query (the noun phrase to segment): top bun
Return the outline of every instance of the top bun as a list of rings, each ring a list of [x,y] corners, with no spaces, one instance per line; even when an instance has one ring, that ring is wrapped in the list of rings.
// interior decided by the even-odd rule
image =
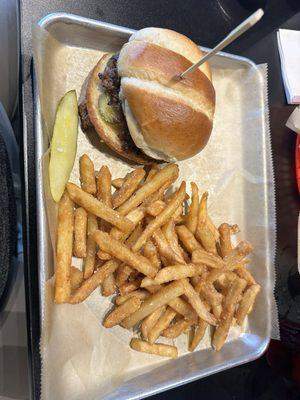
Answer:
[[[132,35],[128,43],[123,46],[118,59],[118,73],[121,78],[121,96],[123,110],[131,136],[137,147],[150,157],[167,161],[173,161],[185,159],[193,156],[203,149],[209,139],[212,128],[215,103],[215,94],[211,79],[209,64],[205,63],[181,80],[179,75],[202,57],[202,53],[198,46],[185,36],[167,29],[153,28],[145,28]]]

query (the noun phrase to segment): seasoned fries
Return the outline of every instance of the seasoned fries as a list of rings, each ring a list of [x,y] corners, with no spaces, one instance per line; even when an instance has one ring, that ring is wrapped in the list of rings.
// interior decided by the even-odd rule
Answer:
[[[74,217],[74,243],[73,252],[75,257],[82,258],[86,257],[86,249],[87,227],[87,213],[84,209],[80,207],[75,210]]]
[[[115,226],[122,231],[126,232],[132,229],[133,223],[125,217],[121,216],[118,212],[113,210],[97,199],[91,195],[85,192],[73,183],[69,183],[65,186],[67,186],[68,193],[70,197],[75,203],[84,208],[89,212],[101,218]]]
[[[113,204],[113,208],[116,208],[123,204],[136,190],[139,186],[140,182],[141,182],[145,175],[145,170],[141,168],[139,168],[130,173],[123,183],[119,190],[114,193],[112,199]]]
[[[154,343],[156,344],[151,344],[145,341],[135,338],[133,338],[130,343],[130,347],[135,350],[141,352],[158,355],[160,356],[173,358],[177,358],[178,356],[178,351],[176,347],[174,346],[164,344]]]
[[[103,325],[107,328],[109,328],[119,324],[121,322],[127,317],[137,310],[140,306],[141,302],[137,297],[132,297],[125,302],[121,305],[115,308],[105,319],[103,323]]]
[[[73,236],[74,214],[74,205],[67,192],[65,191],[59,203],[58,214],[57,240],[56,251],[56,260],[55,283],[55,303],[64,303],[68,301],[71,293],[71,268],[72,256]]]
[[[81,186],[84,191],[90,194],[95,194],[96,192],[96,184],[95,177],[94,164],[86,154],[82,155],[79,160],[80,172],[80,176]]]
[[[103,320],[103,327],[108,328],[119,325],[127,329],[138,328],[143,339],[133,338],[130,343],[131,348],[138,351],[169,357],[177,357],[177,347],[158,343],[160,336],[174,341],[181,334],[188,332],[190,337],[188,349],[194,352],[209,326],[214,326],[212,345],[218,352],[225,343],[230,327],[235,324],[242,326],[245,319],[251,311],[260,288],[248,268],[248,256],[253,249],[251,244],[243,240],[234,248],[230,237],[239,231],[238,226],[224,223],[216,228],[207,209],[208,192],[204,192],[199,203],[199,189],[195,183],[191,183],[191,205],[187,205],[186,183],[182,182],[177,190],[170,195],[171,186],[178,176],[178,165],[170,164],[163,168],[154,165],[146,176],[146,169],[138,168],[127,174],[125,178],[112,179],[108,166],[102,166],[96,180],[93,162],[84,154],[80,159],[80,172],[81,188],[69,182],[59,204],[58,217],[55,286],[55,302],[75,304],[85,301],[95,289],[104,296],[118,295],[113,299],[114,307]],[[83,258],[82,270],[72,266],[72,254],[79,259]],[[117,189],[112,195],[112,186]]]

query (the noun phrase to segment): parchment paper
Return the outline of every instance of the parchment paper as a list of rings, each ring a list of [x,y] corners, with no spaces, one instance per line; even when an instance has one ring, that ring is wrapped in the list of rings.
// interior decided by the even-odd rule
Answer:
[[[225,221],[238,224],[242,232],[238,239],[245,238],[254,244],[255,250],[250,268],[258,282],[264,285],[259,295],[255,311],[264,321],[262,304],[268,304],[272,311],[273,337],[278,337],[278,325],[273,291],[275,278],[274,270],[266,267],[266,262],[273,264],[275,248],[275,220],[273,182],[269,136],[267,97],[267,67],[233,69],[216,66],[213,70],[213,81],[217,97],[213,132],[208,145],[199,155],[179,163],[180,171],[179,183],[182,179],[196,182],[202,191],[209,190],[209,210],[216,225]],[[43,316],[41,346],[42,366],[42,399],[91,399],[97,396],[101,398],[126,380],[169,361],[153,356],[136,352],[130,349],[129,342],[133,333],[119,327],[105,329],[101,323],[104,316],[112,306],[111,299],[102,297],[98,288],[82,305],[53,305],[53,265],[44,265],[48,279],[43,288],[44,298],[42,309]],[[38,30],[34,34],[35,63],[39,84],[42,114],[45,131],[50,138],[57,102],[66,91],[76,89],[79,100],[83,98],[87,75],[101,56],[101,51],[63,46],[45,32]],[[116,156],[103,145],[97,137],[88,137],[79,129],[77,154],[70,180],[79,184],[79,157],[86,152],[94,163],[97,171],[103,164],[109,165],[113,178],[122,177],[133,167]],[[56,207],[52,201],[47,184],[47,172],[48,158],[47,153],[40,165],[44,168],[45,188],[44,195],[52,241],[54,245],[55,219]],[[186,354],[187,339],[184,335],[174,342],[179,348],[179,356]],[[210,346],[210,331],[199,346],[199,350]],[[234,340],[240,333],[238,328],[231,328],[228,340]],[[262,99],[260,84],[264,86],[265,93]],[[246,323],[243,329],[247,332],[251,327]]]

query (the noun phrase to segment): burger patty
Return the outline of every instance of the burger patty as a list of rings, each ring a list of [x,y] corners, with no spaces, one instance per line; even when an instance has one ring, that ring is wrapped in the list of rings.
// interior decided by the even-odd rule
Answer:
[[[105,68],[103,72],[99,74],[100,84],[109,97],[109,105],[114,106],[121,108],[121,104],[119,94],[121,82],[120,78],[118,74],[117,66],[118,54],[115,54],[109,59]]]

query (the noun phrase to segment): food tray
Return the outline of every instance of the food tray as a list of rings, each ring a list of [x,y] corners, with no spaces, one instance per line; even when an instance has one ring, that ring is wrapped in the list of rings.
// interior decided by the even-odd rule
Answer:
[[[224,53],[220,53],[211,60],[212,70],[221,68],[235,71],[241,69],[249,69],[257,81],[257,94],[260,103],[262,126],[257,127],[260,133],[261,144],[259,142],[260,153],[259,160],[265,183],[261,195],[261,204],[263,216],[262,225],[270,227],[269,233],[265,238],[264,262],[263,271],[259,272],[259,282],[264,288],[259,298],[259,312],[252,313],[247,331],[237,339],[226,344],[220,353],[207,349],[201,350],[181,357],[174,361],[169,361],[121,384],[114,392],[104,398],[109,399],[140,399],[218,372],[250,361],[262,355],[269,343],[271,331],[271,301],[266,294],[270,289],[274,253],[273,205],[274,186],[270,164],[270,147],[268,127],[268,112],[266,102],[266,91],[260,70],[253,62],[248,59]],[[63,13],[57,13],[46,16],[39,22],[39,26],[50,33],[62,46],[75,47],[85,50],[117,51],[134,31],[130,29]],[[36,88],[35,93],[35,122],[36,144],[38,251],[41,322],[44,314],[44,285],[49,276],[48,266],[53,264],[52,251],[49,232],[44,203],[44,185],[41,165],[43,156],[49,145],[48,137],[45,131],[40,110],[39,96]],[[245,227],[250,218],[253,205],[244,203],[245,214],[243,218]],[[241,194],[245,203],[250,197],[249,188],[241,186]],[[51,55],[51,47],[46,48],[47,41],[39,43],[44,53],[49,57],[58,55]],[[43,78],[55,82],[55,67],[51,75]],[[241,99],[246,98],[248,93],[243,93],[243,85],[240,89]],[[255,157],[255,153],[249,149],[248,157]],[[49,101],[51,101],[51,91],[49,86]],[[248,238],[246,230],[243,235]],[[245,168],[248,161],[245,159]]]

